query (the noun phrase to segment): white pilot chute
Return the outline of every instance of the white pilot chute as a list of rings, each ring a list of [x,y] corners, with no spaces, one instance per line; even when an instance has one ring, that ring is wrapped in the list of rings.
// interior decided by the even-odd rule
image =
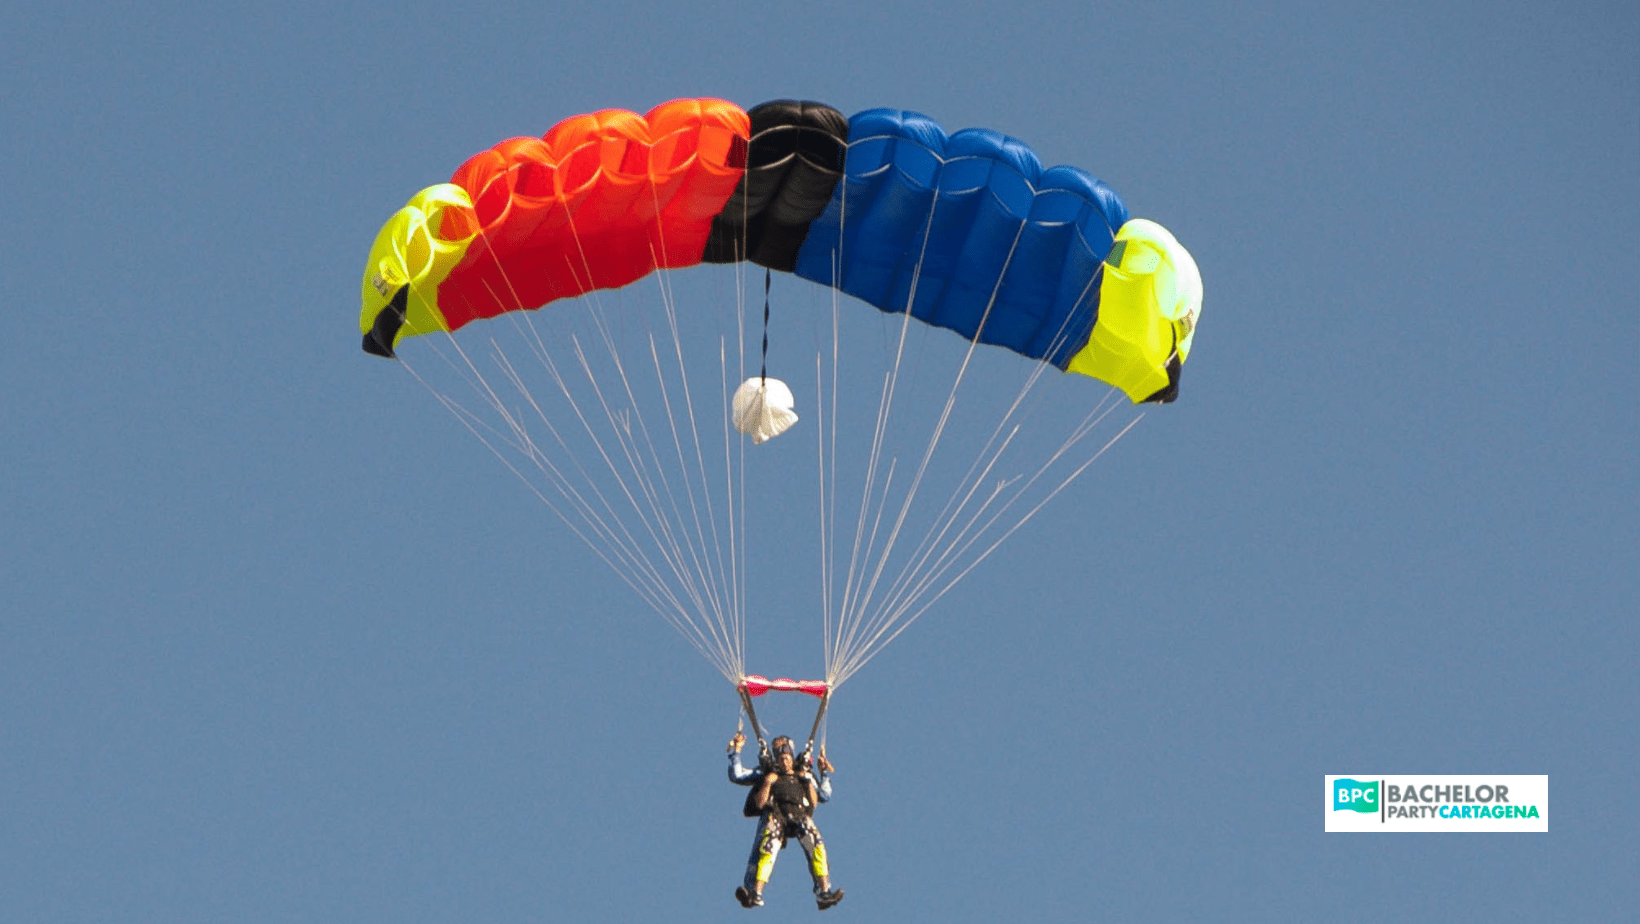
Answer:
[[[793,410],[794,398],[788,386],[780,380],[759,375],[746,380],[736,389],[731,402],[731,418],[734,426],[741,433],[751,437],[754,444],[760,444],[781,434],[797,422],[798,416]]]

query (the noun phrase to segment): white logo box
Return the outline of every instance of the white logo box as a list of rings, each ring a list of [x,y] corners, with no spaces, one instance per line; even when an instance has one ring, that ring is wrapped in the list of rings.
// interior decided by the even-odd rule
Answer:
[[[1399,775],[1343,774],[1324,776],[1324,831],[1329,832],[1362,832],[1395,833],[1410,832],[1491,833],[1548,832],[1548,777],[1544,775],[1484,774],[1451,775]],[[1335,797],[1337,780],[1353,781],[1365,786],[1346,785],[1345,804],[1374,809],[1370,813],[1341,808]]]

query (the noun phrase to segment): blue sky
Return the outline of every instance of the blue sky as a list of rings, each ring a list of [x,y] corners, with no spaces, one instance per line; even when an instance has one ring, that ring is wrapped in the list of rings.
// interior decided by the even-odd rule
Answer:
[[[580,112],[710,94],[748,105],[780,96],[924,111],[948,127],[990,126],[1099,176],[1192,248],[1207,283],[1203,321],[1178,404],[1158,410],[841,692],[828,731],[839,796],[820,818],[847,901],[829,914],[863,920],[1629,920],[1640,901],[1640,814],[1629,797],[1640,761],[1640,402],[1636,402],[1640,232],[1640,17],[1630,4],[995,4],[840,3],[828,5],[294,5],[258,10],[181,2],[140,10],[67,3],[0,11],[0,163],[9,179],[0,254],[0,792],[0,895],[12,921],[714,920],[743,913],[730,899],[752,834],[719,763],[736,711],[731,690],[404,373],[358,351],[355,301],[362,257],[384,218],[481,148]],[[1546,836],[1325,836],[1317,796],[1325,773],[1549,774],[1555,812]],[[753,586],[753,669],[801,674],[820,645],[810,582],[787,594]],[[800,864],[787,857],[770,885],[771,911],[810,909]],[[806,703],[770,704],[779,728],[806,724]],[[778,549],[785,509],[770,501],[764,528]]]

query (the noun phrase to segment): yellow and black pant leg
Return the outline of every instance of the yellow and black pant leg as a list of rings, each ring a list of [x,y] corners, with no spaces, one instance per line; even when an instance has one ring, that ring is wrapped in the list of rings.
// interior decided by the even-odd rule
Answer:
[[[795,835],[807,858],[812,879],[814,891],[817,895],[826,890],[829,870],[826,848],[822,836],[812,819],[805,819],[799,824]]]
[[[769,880],[776,860],[784,841],[782,821],[775,813],[766,812],[760,817],[756,835],[745,872],[744,885],[749,891],[760,892],[763,884]]]

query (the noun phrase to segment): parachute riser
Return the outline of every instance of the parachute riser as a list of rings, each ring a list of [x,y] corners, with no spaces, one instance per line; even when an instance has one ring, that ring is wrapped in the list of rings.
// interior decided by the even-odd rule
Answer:
[[[803,752],[803,757],[806,762],[812,754],[815,739],[828,709],[831,692],[828,688],[821,697],[816,716]]]
[[[756,716],[750,697],[743,682],[738,688],[742,706],[752,726],[758,744],[760,760],[768,757],[768,747],[765,736]]]
[[[760,758],[769,758],[768,746],[763,729],[756,716],[752,698],[772,691],[805,693],[820,698],[820,703],[802,754],[803,760],[808,760],[812,754],[814,742],[828,709],[831,690],[829,685],[822,681],[796,681],[784,678],[773,680],[757,675],[746,675],[736,687],[743,709],[750,721],[758,741]]]

